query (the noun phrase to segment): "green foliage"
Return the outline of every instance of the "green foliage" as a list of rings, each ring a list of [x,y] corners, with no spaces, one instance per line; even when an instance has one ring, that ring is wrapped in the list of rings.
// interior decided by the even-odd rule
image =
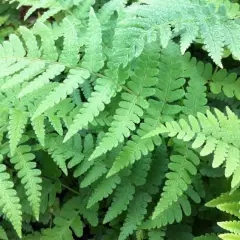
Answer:
[[[218,225],[222,228],[226,230],[231,233],[221,234],[219,235],[220,239],[226,240],[233,239],[238,239],[239,237],[239,226],[240,222],[239,219],[240,217],[239,212],[240,208],[239,201],[239,190],[234,191],[236,192],[231,193],[227,193],[223,194],[219,197],[207,203],[207,206],[212,207],[216,207],[220,210],[229,214],[236,216],[237,220],[233,220],[218,222]]]
[[[225,240],[240,239],[240,195],[239,191],[240,181],[240,103],[239,76],[240,42],[239,1],[221,0],[141,0],[137,1],[117,0],[6,0],[0,3],[0,201],[0,239],[52,240],[95,239],[143,240],[147,239],[170,240]]]
[[[240,122],[237,116],[228,108],[226,110],[227,116],[217,109],[215,109],[215,115],[208,110],[205,115],[199,112],[196,117],[189,115],[188,120],[180,119],[178,122],[176,121],[169,122],[163,125],[156,130],[149,134],[149,136],[153,136],[156,134],[162,134],[167,133],[171,137],[176,137],[186,142],[193,141],[192,146],[193,149],[202,148],[200,152],[200,156],[205,156],[214,153],[213,163],[212,164],[215,168],[226,162],[225,175],[227,178],[233,175],[232,184],[232,188],[236,187],[239,183],[239,177],[238,179],[239,171],[239,158],[240,156],[238,127]],[[233,129],[238,128],[235,130]]]

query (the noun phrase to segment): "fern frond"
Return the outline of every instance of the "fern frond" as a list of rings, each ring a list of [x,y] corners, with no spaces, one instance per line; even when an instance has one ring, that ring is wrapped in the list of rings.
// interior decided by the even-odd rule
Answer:
[[[148,135],[150,137],[154,136],[158,134],[163,134],[167,133],[171,137],[176,137],[186,142],[193,140],[192,147],[194,149],[202,147],[200,154],[201,156],[205,156],[214,153],[213,167],[218,167],[226,161],[225,176],[228,177],[233,174],[232,187],[234,187],[239,183],[239,179],[235,176],[238,175],[238,170],[240,158],[240,143],[238,135],[238,127],[240,123],[236,115],[227,107],[227,117],[221,112],[215,108],[215,115],[208,110],[205,115],[201,113],[197,113],[197,117],[188,116],[188,121],[182,119],[177,122],[175,121],[169,122],[159,128]]]
[[[85,54],[82,61],[82,67],[86,68],[87,69],[91,72],[98,72],[104,65],[104,63],[102,51],[102,39],[101,26],[98,19],[95,14],[94,10],[92,8],[90,11],[89,22],[86,39],[86,45]]]
[[[91,208],[87,208],[88,197],[84,197],[83,199],[80,195],[80,197],[75,197],[68,201],[66,204],[69,205],[69,208],[72,208],[72,206],[75,206],[78,211],[79,209],[79,211],[83,218],[85,218],[90,224],[90,225],[95,227],[97,226],[99,222],[98,217],[98,212],[99,208],[98,204],[96,204],[92,207]],[[82,204],[79,204],[80,203]]]
[[[101,23],[102,24],[106,24],[114,13],[114,12],[118,12],[122,10],[124,10],[123,9],[127,2],[126,0],[110,0],[109,2],[105,3],[102,7],[98,12],[98,17]]]
[[[143,156],[140,160],[140,161],[135,162],[133,166],[132,167],[131,172],[131,176],[129,177],[132,183],[136,186],[143,186],[146,182],[149,170],[150,170],[151,166],[152,158],[151,159],[151,154],[146,155],[148,156]]]
[[[38,140],[43,147],[44,147],[45,143],[45,130],[44,117],[43,115],[39,115],[41,116],[37,117],[33,120],[31,122],[33,128]]]
[[[159,124],[161,116],[159,114],[159,109],[161,109],[162,104],[156,101],[152,100],[148,109],[147,110],[148,113],[144,119],[144,123],[140,123],[140,128],[138,129],[136,134],[132,136],[132,140],[127,141],[126,145],[123,148],[121,152],[120,152],[108,173],[107,177],[109,177],[117,173],[124,168],[128,166],[141,159],[142,155],[146,155],[150,152],[154,150],[154,146],[157,145],[161,145],[162,141],[160,137],[156,137],[151,139],[142,139],[143,136],[152,129]]]
[[[39,22],[35,24],[33,30],[32,30],[34,34],[38,35],[41,39],[41,44],[42,58],[45,60],[53,61],[53,62],[57,61],[59,55],[57,51],[56,45],[54,39],[51,29],[44,24]]]
[[[97,0],[83,0],[85,1],[80,0],[80,3],[75,4],[78,6],[74,9],[74,11],[73,12],[78,19],[85,20],[89,17],[89,13],[92,7],[96,1]]]
[[[191,205],[187,196],[186,195],[182,195],[178,200],[177,202],[173,203],[173,205],[169,208],[162,212],[159,216],[154,219],[149,219],[144,222],[143,223],[141,226],[142,229],[152,229],[159,228],[169,225],[167,224],[172,224],[175,222],[179,223],[180,222],[182,221],[184,215],[189,216],[191,215]]]
[[[48,134],[48,135],[45,142],[45,148],[46,150],[51,156],[53,160],[66,175],[68,174],[67,165],[67,161],[69,160],[73,162],[75,162],[78,157],[80,157],[81,153],[78,153],[82,150],[81,149],[76,151],[74,148],[74,137],[71,142],[70,140],[69,142],[64,144],[62,143],[63,139],[63,138],[54,134]],[[76,135],[75,138],[78,139],[78,135]]]
[[[93,166],[94,162],[92,162],[88,161],[88,158],[91,154],[94,148],[95,144],[93,136],[91,134],[87,134],[84,139],[83,145],[84,147],[83,152],[84,156],[81,158],[75,158],[75,162],[74,159],[69,161],[68,166],[70,168],[74,166],[76,166],[75,170],[74,171],[74,177],[78,177],[85,173]],[[82,150],[80,149],[79,149],[80,151]]]
[[[107,169],[105,164],[100,161],[97,161],[86,174],[81,182],[80,187],[83,188],[84,188],[90,185],[94,182],[96,181],[107,172]]]
[[[119,106],[116,111],[111,125],[108,131],[105,136],[94,151],[90,158],[92,160],[111,150],[115,147],[120,143],[124,141],[124,138],[130,137],[131,131],[135,130],[136,126],[140,121],[144,113],[145,109],[147,109],[149,105],[145,98],[152,96],[155,92],[153,87],[157,82],[156,78],[159,72],[157,68],[159,55],[156,51],[156,46],[148,47],[146,49],[146,50],[135,63],[134,74],[131,78],[131,81],[128,81],[127,85],[128,91],[121,94],[122,101],[120,101]]]
[[[111,221],[124,211],[127,210],[127,207],[132,199],[135,192],[135,188],[130,181],[126,180],[123,180],[117,187],[114,194],[113,200],[104,218],[103,223],[105,224]]]
[[[235,234],[229,233],[225,233],[227,234],[220,234],[219,237],[224,240],[239,240],[240,238],[240,236]]]
[[[15,190],[13,188],[14,184],[13,183],[10,179],[10,175],[6,172],[6,166],[2,164],[0,164],[0,206],[2,210],[2,212],[6,217],[12,224],[18,235],[20,238],[22,235],[21,229],[22,227],[22,213],[21,206],[19,203],[20,201]]]
[[[3,240],[8,240],[9,239],[6,233],[6,232],[2,226],[0,228],[0,239]]]
[[[197,171],[197,167],[200,162],[199,157],[190,150],[186,150],[183,155],[172,155],[170,158],[170,162],[168,166],[170,170],[166,175],[167,180],[166,180],[161,197],[155,208],[153,215],[153,219],[160,215],[175,202],[177,201],[179,197],[183,195],[188,188],[188,187],[192,182],[192,176],[196,175]]]
[[[239,202],[229,202],[231,203],[226,203],[217,205],[217,208],[222,211],[235,216],[239,218],[240,218],[240,206]]]
[[[240,232],[240,222],[238,221],[229,221],[227,222],[219,222],[218,225],[222,228],[226,230],[235,234],[238,234],[239,236]]]
[[[20,28],[19,26],[19,31],[23,39],[24,40],[28,51],[27,56],[31,58],[39,58],[41,54],[36,38],[32,32],[32,31],[28,29],[25,27],[21,26]]]
[[[196,237],[195,236],[194,240],[219,240],[219,238],[214,234],[205,234],[207,235]]]
[[[73,232],[79,239],[83,234],[83,224],[80,216],[78,215],[82,212],[81,211],[77,205],[73,204],[76,201],[71,201],[71,199],[68,201],[71,202],[71,205],[67,202],[63,207],[59,213],[55,216],[54,221],[55,226],[51,229],[47,229],[43,231],[43,237],[40,238],[43,240],[63,240],[65,239],[74,240]]]
[[[141,223],[145,216],[147,212],[147,208],[148,204],[151,200],[151,196],[148,194],[144,192],[139,192],[141,191],[137,192],[133,200],[130,204],[125,221],[122,226],[120,234],[118,239],[120,240],[124,240],[128,238],[137,228]]]
[[[214,199],[207,203],[206,204],[207,207],[214,207],[221,206],[223,204],[231,203],[235,202],[239,202],[240,200],[240,192],[238,191],[234,191],[231,195],[229,192],[221,194],[220,196]]]
[[[42,101],[33,115],[32,119],[33,119],[39,116],[47,110],[66,98],[68,94],[69,95],[72,94],[74,90],[78,88],[80,84],[81,84],[90,76],[88,71],[84,70],[70,70],[68,77],[64,81],[61,85],[60,83],[59,86],[53,91]]]
[[[151,240],[164,240],[165,234],[165,232],[160,230],[151,230],[153,231],[149,231],[148,234],[148,239]]]
[[[89,199],[87,207],[89,208],[93,206],[95,204],[100,201],[104,198],[108,197],[113,191],[121,181],[121,178],[117,175],[115,175],[109,178],[103,178],[98,184],[95,188],[93,193],[92,194]]]
[[[223,5],[226,7],[227,14],[232,18],[238,18],[238,17],[240,13],[240,7],[238,3],[237,2],[233,2],[229,0],[208,0],[213,3],[218,7],[216,8],[220,8],[222,4]]]
[[[74,25],[69,19],[65,18],[62,23],[63,27],[63,37],[64,35],[63,49],[59,59],[60,62],[65,64],[68,66],[75,66],[78,62],[80,57],[79,54],[79,50],[78,35]]]
[[[192,115],[194,116],[199,112],[205,113],[207,109],[206,103],[207,105],[206,91],[207,89],[205,85],[206,82],[201,79],[202,78],[198,78],[194,77],[196,78],[191,78],[189,82],[188,83],[187,92],[186,90],[185,98],[183,101],[184,106],[182,108],[183,113],[187,115]]]
[[[180,100],[184,95],[184,90],[181,89],[185,82],[185,79],[178,77],[183,75],[183,63],[179,48],[178,49],[177,45],[171,42],[168,48],[162,50],[162,54],[160,59],[159,68],[159,79],[157,84],[155,93],[154,97],[157,97],[158,101],[152,99],[148,100],[149,106],[146,113],[144,119],[143,117],[144,122],[140,124],[140,126],[136,133],[132,137],[126,144],[114,163],[108,174],[110,176],[118,172],[129,165],[140,159],[142,155],[146,155],[150,152],[154,150],[154,145],[161,145],[161,139],[157,138],[149,139],[149,141],[144,141],[147,139],[142,139],[146,132],[148,132],[156,126],[160,122],[166,119],[171,118],[177,114],[181,111],[181,107],[176,101]]]
[[[114,38],[113,49],[116,67],[122,64],[125,66],[134,58],[139,56],[144,48],[145,43],[155,42],[160,37],[163,47],[167,46],[170,39],[177,35],[181,35],[181,50],[183,54],[186,50],[195,39],[196,39],[199,34],[204,43],[205,47],[216,64],[222,67],[221,59],[223,52],[223,47],[227,46],[235,56],[239,59],[240,55],[239,43],[240,39],[239,30],[240,27],[238,23],[230,18],[227,14],[224,6],[217,10],[214,4],[209,4],[207,0],[197,1],[173,0],[175,1],[144,1],[145,4],[136,4],[127,8],[124,15],[119,21]],[[172,31],[172,29],[174,30],[174,36]]]
[[[235,96],[239,101],[240,99],[240,92],[239,88],[240,80],[237,75],[236,73],[227,73],[226,69],[221,69],[221,70],[213,74],[210,81],[210,89],[214,94],[218,94],[222,92],[229,98],[231,98]]]
[[[9,129],[9,141],[11,153],[12,157],[13,156],[20,141],[24,131],[24,129],[27,123],[28,119],[28,115],[24,110],[14,108],[10,110],[10,117],[8,131]]]
[[[177,101],[183,99],[185,92],[182,88],[186,81],[182,76],[184,76],[184,69],[185,71],[183,59],[181,55],[179,47],[174,43],[170,42],[167,48],[162,50],[162,55],[160,59],[160,66],[159,64],[160,72],[159,74],[160,78],[157,87],[155,95],[160,101],[162,105],[160,114],[161,114],[163,118],[162,121],[166,121],[166,119],[171,118],[180,112],[182,108]]]
[[[82,108],[80,109],[79,113],[75,118],[73,124],[69,128],[68,132],[64,139],[64,143],[69,139],[76,133],[85,127],[91,122],[93,121],[94,117],[98,116],[100,112],[104,110],[106,104],[109,104],[112,97],[114,97],[116,93],[119,89],[120,85],[119,78],[123,84],[128,77],[128,70],[120,70],[117,72],[114,70],[105,70],[105,76],[97,79],[95,87],[87,103],[84,103]]]
[[[34,1],[28,0],[29,1],[23,0],[8,0],[6,1],[17,2],[20,4],[18,6],[19,8],[25,6],[31,6],[28,10],[24,17],[24,20],[28,19],[29,17],[37,11],[41,9],[45,9],[46,10],[38,19],[38,21],[43,22],[44,22],[48,19],[61,12],[65,12],[65,13],[74,6],[78,5],[81,0],[74,0],[76,1],[68,0],[63,1],[59,0],[54,0]]]
[[[162,184],[164,180],[166,172],[167,172],[168,168],[169,158],[168,160],[166,144],[163,142],[161,146],[157,148],[153,154],[152,159],[152,161],[148,175],[146,179],[145,188],[146,188],[148,193],[152,195],[153,194],[155,194],[159,192],[159,188]]]
[[[26,190],[26,194],[28,198],[28,200],[32,208],[34,215],[38,221],[40,209],[41,192],[42,188],[41,185],[42,181],[40,177],[41,173],[41,171],[36,168],[36,163],[31,160],[34,160],[35,158],[34,154],[30,153],[31,149],[29,146],[25,145],[21,145],[16,149],[16,153],[14,155],[10,160],[18,174],[18,176],[21,180],[21,182]]]

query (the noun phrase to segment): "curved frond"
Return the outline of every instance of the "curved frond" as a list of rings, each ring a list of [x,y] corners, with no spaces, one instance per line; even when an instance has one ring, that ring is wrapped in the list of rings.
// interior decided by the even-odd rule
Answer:
[[[213,167],[218,167],[224,163],[226,163],[225,174],[226,177],[233,175],[232,186],[233,188],[239,183],[239,179],[235,176],[238,176],[240,157],[240,146],[239,129],[240,122],[236,115],[227,107],[227,116],[220,111],[215,108],[215,115],[208,110],[206,114],[198,113],[196,117],[190,115],[187,120],[181,119],[177,122],[177,121],[168,122],[151,133],[144,137],[151,137],[160,134],[167,134],[171,137],[175,137],[182,140],[186,142],[193,141],[192,146],[193,149],[200,148],[201,146],[200,156],[206,156],[214,152]]]
[[[136,62],[134,69],[134,73],[131,77],[131,81],[128,81],[127,86],[128,90],[122,93],[121,100],[113,118],[111,125],[108,131],[91,156],[90,161],[96,158],[118,146],[118,144],[124,141],[124,139],[130,136],[131,132],[135,130],[137,124],[140,122],[145,110],[147,109],[149,105],[146,98],[152,96],[155,92],[153,87],[157,82],[157,76],[159,72],[157,68],[159,55],[156,51],[156,46],[151,47],[149,46],[146,50]]]
[[[222,67],[221,59],[223,54],[223,47],[227,46],[236,58],[240,59],[240,50],[239,48],[240,36],[239,32],[240,26],[237,21],[232,20],[227,14],[224,6],[216,10],[216,6],[204,0],[200,1],[183,0],[165,1],[161,0],[159,1],[142,1],[146,4],[134,4],[126,9],[125,13],[119,21],[114,38],[113,49],[116,67],[122,64],[125,66],[134,58],[139,56],[143,50],[146,43],[156,42],[159,36],[163,47],[167,46],[169,41],[173,36],[180,35],[180,39],[182,54],[198,36],[200,36],[209,54],[216,64]]]
[[[120,87],[120,84],[125,82],[128,77],[128,70],[119,70],[119,72],[113,70],[105,70],[105,76],[96,80],[96,84],[94,90],[91,95],[87,102],[83,104],[83,106],[80,110],[78,115],[75,118],[73,124],[69,128],[68,132],[64,139],[64,143],[69,139],[75,134],[79,131],[86,127],[89,123],[93,121],[93,119],[99,115],[102,110],[103,112],[105,105],[110,103],[111,98],[115,96]]]

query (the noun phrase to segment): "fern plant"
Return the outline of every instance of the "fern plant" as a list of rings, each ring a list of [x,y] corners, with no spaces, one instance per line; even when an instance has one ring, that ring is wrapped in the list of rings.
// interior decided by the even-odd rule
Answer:
[[[239,2],[227,0],[147,0],[134,1],[120,0],[46,0],[42,1],[28,0],[17,0],[0,2],[0,182],[0,210],[1,216],[0,239],[50,240],[97,239],[139,239],[195,240],[238,239],[240,231],[239,216],[240,154],[239,125],[239,69],[240,47]],[[213,206],[233,216],[226,220],[226,215],[216,211]]]

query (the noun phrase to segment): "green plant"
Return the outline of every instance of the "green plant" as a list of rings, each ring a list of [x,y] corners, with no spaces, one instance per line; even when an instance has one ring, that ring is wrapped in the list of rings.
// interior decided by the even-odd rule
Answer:
[[[0,239],[62,240],[81,239],[120,239],[216,240],[218,236],[224,240],[238,238],[240,229],[234,217],[229,222],[219,223],[220,228],[232,231],[227,235],[215,225],[226,216],[209,207],[216,207],[238,217],[238,194],[240,163],[239,116],[240,82],[236,69],[240,56],[239,4],[231,1],[201,0],[174,0],[170,1],[150,0],[133,1],[119,0],[104,1],[98,0],[46,0],[42,1],[26,0],[0,2],[4,9],[2,19],[14,9],[15,14],[26,12],[13,27],[18,28],[5,36],[0,47],[0,182],[0,201],[1,217]],[[216,199],[211,200],[227,190],[232,192]],[[10,2],[19,3],[19,11]],[[207,225],[197,229],[200,222]],[[6,27],[4,19],[2,29]]]

